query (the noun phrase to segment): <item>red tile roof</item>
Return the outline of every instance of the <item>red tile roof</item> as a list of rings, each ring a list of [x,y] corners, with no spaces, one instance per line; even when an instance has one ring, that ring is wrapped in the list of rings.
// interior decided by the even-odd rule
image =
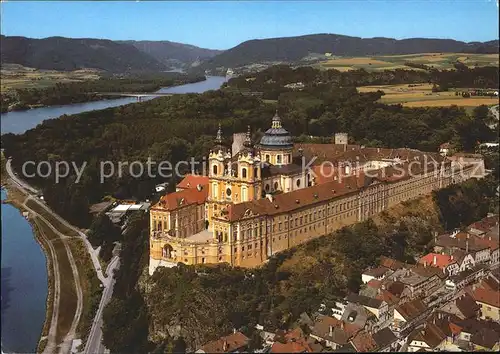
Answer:
[[[351,343],[358,353],[359,352],[368,352],[377,348],[377,344],[373,338],[371,334],[365,331],[360,331],[352,338]]]
[[[400,299],[400,298],[389,291],[385,290],[381,290],[380,294],[377,295],[376,298],[385,302],[390,305],[399,303]]]
[[[367,284],[368,287],[371,287],[376,289],[380,288],[382,283],[381,282],[380,280],[375,279],[371,279]]]
[[[454,262],[453,258],[452,256],[435,253],[430,253],[420,258],[419,263],[419,264],[436,267],[443,269],[447,267],[449,265]]]
[[[417,175],[424,172],[424,162],[413,164],[406,163],[396,166],[391,166],[378,170],[370,171],[370,175],[361,172],[358,176],[346,176],[341,179],[324,183],[290,192],[275,195],[272,201],[267,198],[229,205],[227,209],[227,217],[230,221],[234,221],[242,219],[248,211],[257,215],[275,215],[288,212],[308,206],[329,201],[338,197],[356,193],[360,189],[368,186],[374,182],[394,182],[409,179],[412,174]],[[427,172],[431,172],[436,167],[429,161],[427,167]]]
[[[198,184],[199,185],[203,186],[207,186],[209,182],[209,178],[210,177],[201,175],[187,174],[177,185],[176,187],[180,189],[185,189],[196,188]]]
[[[204,352],[209,353],[228,353],[247,346],[250,339],[240,332],[236,332],[227,336],[222,337],[214,341],[208,343],[202,346],[201,348]]]
[[[435,348],[439,345],[446,339],[446,335],[438,326],[431,322],[432,323],[426,323],[426,327],[423,329],[418,331],[417,335],[412,340],[421,341],[427,343],[431,349]]]
[[[427,306],[419,299],[415,299],[415,300],[408,302],[407,302],[396,307],[395,310],[397,310],[406,321],[409,321],[415,318],[427,309]]]
[[[282,333],[281,338],[282,341],[286,341],[286,343],[281,343],[279,338],[278,332],[275,337],[275,342],[272,347],[271,350],[272,353],[296,353],[313,352],[303,332],[299,326],[293,330],[283,333],[283,331],[277,331]]]
[[[491,306],[498,308],[500,308],[500,292],[498,291],[493,290],[489,288],[475,288],[477,289],[473,290],[472,295],[475,301],[478,302],[484,303]]]
[[[200,190],[196,189],[186,189],[178,192],[170,193],[160,198],[160,201],[151,208],[154,210],[165,210],[170,211],[175,210],[179,208],[194,204],[202,204],[206,202],[208,195],[208,188],[205,187]]]
[[[272,345],[270,353],[303,353],[307,352],[308,353],[313,352],[309,345],[305,342],[300,341],[302,342],[292,342],[284,343],[276,342]]]
[[[399,269],[404,268],[404,264],[394,259],[383,256],[380,259],[380,265],[387,268],[395,271],[395,270]]]

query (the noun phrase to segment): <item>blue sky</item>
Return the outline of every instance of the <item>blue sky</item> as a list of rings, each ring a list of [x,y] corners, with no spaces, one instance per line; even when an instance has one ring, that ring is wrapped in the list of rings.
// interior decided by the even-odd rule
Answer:
[[[399,39],[413,37],[450,38],[466,41],[482,41],[498,39],[498,6],[496,0],[399,0],[301,1],[233,1],[210,2],[206,1],[158,2],[154,1],[104,2],[43,2],[39,1],[21,2],[6,0],[1,5],[1,32],[6,35],[18,35],[37,38],[52,36],[147,40],[168,40],[217,49],[227,49],[249,39],[291,36],[315,33],[333,33],[364,37],[390,37]]]

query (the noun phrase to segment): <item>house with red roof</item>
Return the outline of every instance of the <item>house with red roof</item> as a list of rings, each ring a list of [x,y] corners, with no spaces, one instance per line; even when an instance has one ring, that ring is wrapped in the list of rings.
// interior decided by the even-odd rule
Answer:
[[[420,258],[419,264],[426,266],[435,267],[440,269],[448,275],[453,275],[458,273],[459,267],[457,263],[454,259],[453,255],[449,255],[436,253],[430,253]]]
[[[481,310],[480,311],[481,315],[480,319],[485,319],[497,321],[500,321],[500,291],[497,289],[493,289],[490,287],[482,284],[479,286],[473,286],[471,294],[477,304],[481,306]]]
[[[208,187],[209,179],[209,177],[207,176],[191,174],[187,174],[177,185],[176,187],[176,191],[179,191],[189,189],[199,188],[199,186],[204,187]]]

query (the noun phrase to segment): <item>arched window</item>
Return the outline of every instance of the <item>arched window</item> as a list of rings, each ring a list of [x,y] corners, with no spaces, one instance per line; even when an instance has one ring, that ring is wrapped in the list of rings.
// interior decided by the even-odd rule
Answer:
[[[301,185],[301,180],[299,179],[297,179],[296,183],[297,187],[300,187]]]
[[[254,177],[255,179],[259,178],[258,173],[258,168],[254,168]]]
[[[244,202],[248,200],[247,197],[248,197],[247,193],[247,189],[246,187],[242,187],[241,191],[242,197],[241,195],[242,202]]]
[[[214,164],[213,167],[213,175],[217,175],[218,171],[218,166]]]
[[[212,197],[217,200],[218,198],[218,185],[217,183],[213,183],[212,186]]]
[[[282,162],[282,155],[277,155],[276,159],[277,157],[277,164],[281,164]]]
[[[271,155],[267,154],[265,156],[266,163],[267,161],[269,164],[270,160],[270,156]]]
[[[274,185],[274,190],[278,190],[278,182],[275,182]]]
[[[246,168],[242,168],[242,178],[247,178],[247,170]]]
[[[265,186],[265,191],[268,192],[269,192],[270,186],[271,185],[267,184]]]

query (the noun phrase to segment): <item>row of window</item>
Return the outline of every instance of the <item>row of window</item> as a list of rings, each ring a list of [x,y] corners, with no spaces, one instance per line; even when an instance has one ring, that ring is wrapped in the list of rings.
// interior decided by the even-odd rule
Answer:
[[[241,173],[240,175],[242,179],[247,179],[248,177],[248,172],[247,168],[243,167],[242,169],[241,167]],[[217,176],[219,172],[218,169],[219,166],[216,164],[215,163],[212,167],[212,174],[213,176]],[[259,178],[259,170],[258,168],[254,168],[254,178]]]

